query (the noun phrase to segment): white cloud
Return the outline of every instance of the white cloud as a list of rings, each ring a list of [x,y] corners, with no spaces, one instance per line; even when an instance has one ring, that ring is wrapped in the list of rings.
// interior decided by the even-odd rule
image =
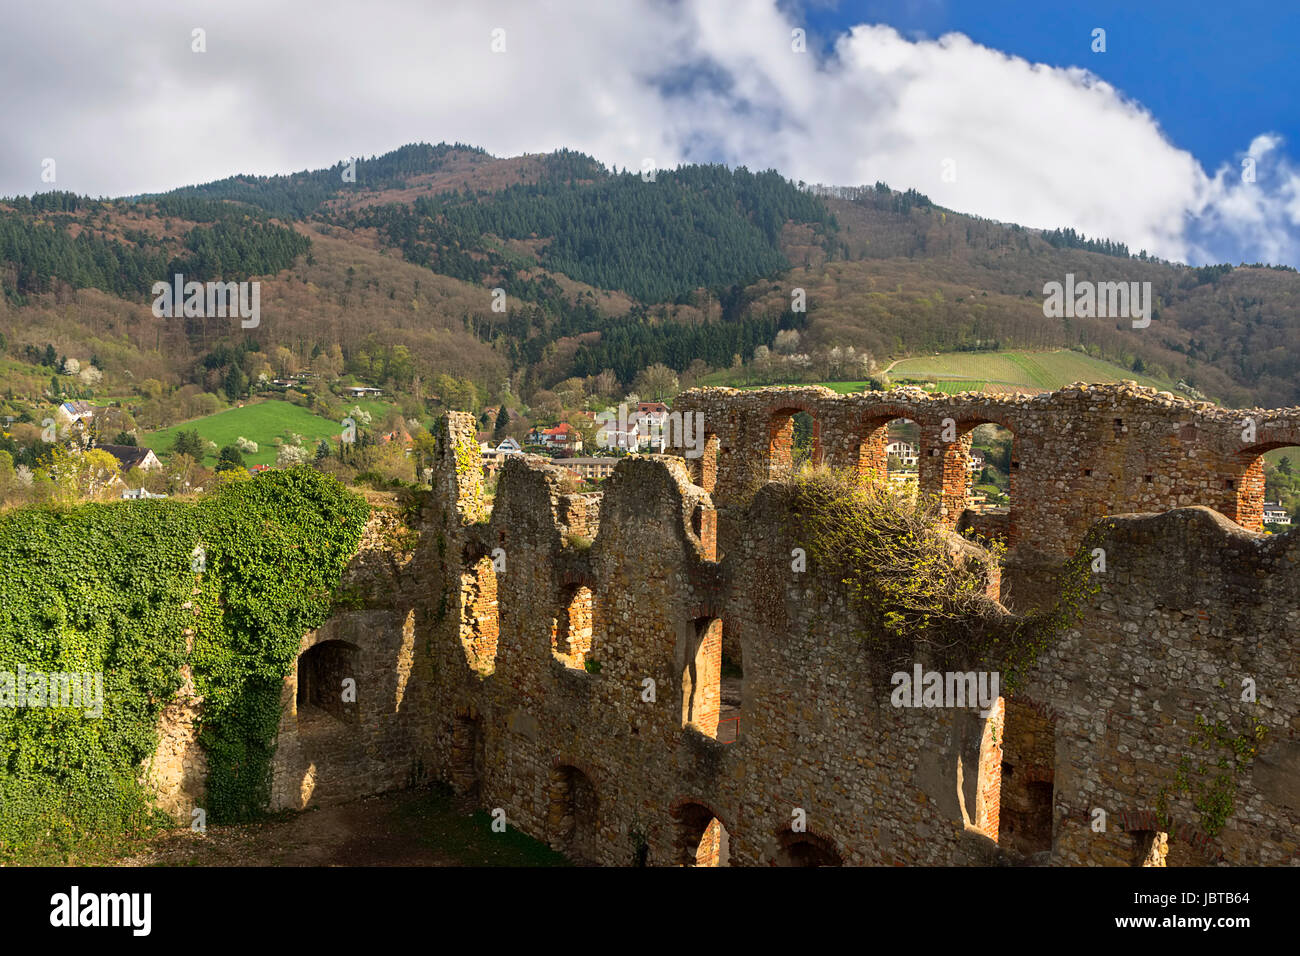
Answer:
[[[0,47],[0,85],[11,93],[0,109],[0,194],[50,189],[39,177],[42,157],[58,159],[58,188],[110,195],[162,189],[243,172],[272,173],[322,166],[419,140],[470,142],[503,156],[570,146],[611,164],[636,169],[649,157],[662,167],[693,159],[776,168],[795,179],[845,184],[885,181],[898,188],[915,187],[951,208],[1034,227],[1070,226],[1170,258],[1300,261],[1300,174],[1276,136],[1262,134],[1248,147],[1257,164],[1257,183],[1243,184],[1237,167],[1206,173],[1190,154],[1169,142],[1150,113],[1089,72],[1031,64],[956,35],[915,42],[884,26],[863,25],[838,38],[829,56],[791,51],[792,22],[773,0],[496,2],[403,0],[317,0],[309,12],[245,0],[202,11],[123,2],[55,0],[11,11]],[[206,29],[208,53],[190,52],[190,30]],[[490,52],[491,30],[506,29],[506,53]],[[956,182],[940,178],[946,159],[956,161]]]

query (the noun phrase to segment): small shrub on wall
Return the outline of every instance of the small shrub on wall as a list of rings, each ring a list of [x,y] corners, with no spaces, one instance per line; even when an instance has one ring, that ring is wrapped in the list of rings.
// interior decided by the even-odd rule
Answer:
[[[342,572],[359,539],[369,510],[363,500],[327,476],[301,467],[229,483],[199,502],[143,501],[10,511],[0,516],[0,842],[0,861],[51,862],[109,851],[122,835],[159,820],[137,778],[154,749],[158,714],[181,684],[180,666],[188,660],[204,702],[200,741],[208,756],[207,815],[209,822],[237,821],[258,815],[267,804],[281,682],[293,664],[302,634],[323,622]],[[15,697],[22,682],[25,697],[35,673],[102,674],[102,715],[87,716],[88,707],[19,706]],[[194,630],[193,648],[187,659],[185,629]]]

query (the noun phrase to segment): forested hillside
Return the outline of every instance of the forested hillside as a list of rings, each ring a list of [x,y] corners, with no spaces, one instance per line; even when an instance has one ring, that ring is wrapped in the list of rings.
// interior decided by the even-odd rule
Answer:
[[[461,279],[480,281],[504,264],[503,258],[492,254],[488,239],[543,240],[535,259],[543,267],[600,288],[621,290],[646,304],[683,299],[695,290],[750,282],[788,267],[778,243],[786,223],[829,225],[826,206],[773,172],[757,174],[710,165],[659,172],[649,184],[638,174],[586,170],[596,181],[551,178],[536,184],[513,186],[493,194],[446,193],[406,205],[389,205],[336,216],[331,220],[349,228],[375,227],[410,260]]]
[[[492,403],[524,407],[577,379],[629,389],[646,369],[662,364],[683,385],[742,366],[763,380],[796,381],[841,376],[865,379],[897,357],[946,351],[1073,348],[1232,404],[1300,404],[1300,290],[1295,271],[1259,266],[1189,269],[1066,229],[1038,232],[941,209],[919,192],[877,185],[823,196],[770,172],[695,165],[643,175],[610,169],[574,151],[499,160],[472,146],[413,144],[387,154],[281,176],[239,176],[156,195],[97,201],[62,192],[0,200],[1,380],[10,412],[22,405],[76,397],[123,400],[158,428],[197,406],[182,393],[233,403],[258,395],[259,380],[322,364],[351,379],[394,391],[415,418],[455,396],[475,410]],[[196,281],[258,279],[262,282],[262,324],[248,331],[223,319],[155,319],[149,311],[150,286],[179,272]],[[1151,282],[1155,312],[1149,329],[1134,329],[1128,320],[1044,318],[1043,285],[1072,273],[1078,280]],[[103,373],[92,385],[65,375],[65,357]],[[54,366],[31,361],[53,350]]]

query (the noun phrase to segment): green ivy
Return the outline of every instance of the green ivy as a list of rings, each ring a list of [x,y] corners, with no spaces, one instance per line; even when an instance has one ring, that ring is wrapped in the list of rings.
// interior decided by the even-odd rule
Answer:
[[[1198,712],[1193,720],[1197,731],[1189,736],[1187,747],[1201,751],[1202,755],[1195,759],[1189,754],[1183,755],[1178,762],[1173,785],[1162,788],[1157,801],[1157,820],[1166,831],[1171,824],[1168,808],[1169,794],[1175,793],[1188,795],[1200,816],[1200,825],[1206,834],[1213,837],[1219,834],[1234,811],[1238,776],[1246,770],[1256,757],[1268,730],[1268,726],[1251,713],[1242,719],[1250,724],[1239,732],[1223,721],[1210,722]]]
[[[302,466],[228,484],[196,503],[148,501],[9,511],[0,518],[0,671],[103,672],[103,717],[89,719],[80,710],[0,707],[0,861],[52,862],[99,853],[124,835],[161,822],[138,778],[155,748],[159,713],[181,685],[180,666],[189,662],[203,705],[199,740],[208,758],[206,817],[214,823],[249,819],[266,809],[283,680],[294,663],[302,634],[323,622],[344,567],[357,545],[368,514],[366,502],[331,478]],[[186,652],[186,629],[193,631],[193,651]]]

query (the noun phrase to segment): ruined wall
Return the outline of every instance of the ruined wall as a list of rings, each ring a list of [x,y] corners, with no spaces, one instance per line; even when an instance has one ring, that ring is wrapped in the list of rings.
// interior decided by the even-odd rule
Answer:
[[[908,388],[840,396],[821,386],[743,391],[721,388],[696,389],[678,396],[672,410],[702,415],[704,433],[717,443],[691,464],[697,479],[707,472],[717,475],[711,493],[721,517],[721,548],[728,549],[728,516],[748,502],[759,484],[773,475],[773,429],[782,429],[793,411],[808,411],[816,423],[818,455],[829,466],[882,474],[887,423],[902,417],[916,422],[920,429],[919,491],[937,501],[942,522],[957,528],[967,505],[967,456],[972,428],[989,422],[1013,432],[1010,508],[1007,517],[967,519],[981,531],[992,525],[1011,545],[1003,589],[1012,606],[1041,604],[1054,591],[1054,574],[1094,521],[1108,514],[1154,512],[1196,505],[1212,508],[1252,530],[1260,530],[1263,498],[1262,453],[1277,447],[1300,444],[1300,410],[1228,410],[1127,383],[1122,385],[1075,385],[1039,396],[939,395]]]
[[[703,410],[709,450],[701,459],[641,455],[622,460],[599,494],[569,495],[563,470],[532,456],[513,456],[504,468],[490,510],[482,490],[472,417],[453,413],[443,422],[432,494],[420,512],[406,519],[416,538],[400,543],[396,517],[378,515],[346,579],[357,599],[303,641],[304,653],[324,639],[351,644],[359,680],[355,723],[338,720],[318,737],[296,711],[296,674],[286,681],[276,778],[276,806],[295,807],[387,790],[433,776],[505,814],[508,823],[577,857],[611,865],[991,864],[1001,862],[1132,865],[1144,857],[1171,865],[1200,861],[1247,864],[1295,862],[1300,808],[1300,717],[1294,692],[1300,624],[1300,537],[1258,535],[1204,508],[1100,519],[1123,509],[1164,510],[1205,497],[1249,521],[1237,483],[1263,445],[1294,433],[1296,412],[1260,413],[1256,443],[1238,449],[1241,416],[1128,388],[1076,388],[1036,399],[928,398],[910,392],[837,398],[823,389],[691,392],[674,408]],[[821,455],[835,464],[875,456],[889,417],[906,416],[922,425],[922,488],[945,490],[973,425],[997,420],[1015,433],[1010,575],[1039,566],[1053,572],[1085,539],[1106,554],[1075,624],[1044,652],[1025,686],[983,715],[968,707],[894,708],[887,675],[863,643],[835,568],[793,568],[801,530],[768,477],[779,471],[788,416],[799,408],[818,414]],[[1179,761],[1193,751],[1196,713],[1237,728],[1256,718],[1268,729],[1233,781],[1231,812],[1207,825],[1205,791],[1183,785]],[[723,649],[743,666],[738,710],[720,680]],[[1257,703],[1237,703],[1245,675],[1256,681]],[[944,521],[960,521],[962,501],[949,495]],[[957,424],[957,442],[940,441],[946,418]],[[1093,828],[1097,808],[1107,811],[1105,830]]]
[[[1300,844],[1300,675],[1300,535],[1254,535],[1206,508],[1191,508],[1158,515],[1118,516],[1101,523],[1095,544],[1106,553],[1106,571],[1093,575],[1100,589],[1084,604],[1082,621],[1046,652],[1023,694],[1053,716],[1055,752],[1055,861],[1068,864],[1131,865],[1137,833],[1168,833],[1169,865],[1223,861],[1239,865],[1296,863]],[[1095,808],[1108,814],[1104,833],[1092,828]],[[1229,754],[1237,747],[1259,751],[1241,762]]]
[[[188,825],[192,822],[192,809],[205,806],[207,763],[206,755],[198,742],[198,719],[201,712],[202,700],[196,692],[191,668],[187,663],[181,667],[182,685],[160,714],[158,725],[158,745],[145,767],[140,782],[154,794],[156,805],[177,822]],[[194,631],[188,628],[185,633],[187,653],[193,649]]]
[[[759,412],[749,466],[740,468],[744,412],[729,401],[705,420],[733,424],[715,443],[716,457],[692,462],[650,455],[623,461],[606,484],[592,546],[575,551],[564,518],[576,513],[552,468],[538,459],[517,458],[504,472],[490,520],[462,528],[466,554],[499,545],[508,557],[498,581],[500,639],[492,676],[444,708],[442,738],[454,739],[455,711],[469,716],[484,760],[472,768],[483,806],[504,808],[509,822],[571,853],[607,864],[676,864],[714,860],[715,833],[732,863],[946,864],[1024,860],[1065,864],[1133,865],[1135,841],[1167,845],[1167,865],[1191,861],[1249,864],[1286,862],[1295,857],[1296,721],[1291,709],[1274,714],[1250,768],[1235,778],[1236,806],[1221,830],[1209,835],[1195,793],[1169,793],[1156,813],[1159,782],[1175,786],[1167,736],[1171,725],[1183,732],[1209,698],[1179,682],[1195,673],[1231,671],[1253,655],[1247,633],[1275,633],[1273,658],[1255,668],[1280,696],[1294,676],[1300,595],[1292,536],[1269,538],[1212,516],[1249,548],[1208,540],[1189,552],[1151,530],[1180,516],[1111,519],[1112,532],[1133,525],[1127,548],[1110,543],[1107,568],[1081,609],[1084,621],[1041,658],[1028,687],[983,718],[970,709],[894,709],[829,568],[793,574],[789,554],[799,539],[763,482],[785,431]],[[1061,462],[1086,460],[1051,451],[1057,430],[1121,444],[1106,457],[1095,447],[1088,470],[1117,461],[1112,479],[1149,466],[1144,454],[1192,460],[1196,479],[1175,471],[1159,480],[1112,481],[1105,487],[1151,505],[1164,495],[1213,491],[1207,459],[1231,473],[1242,462],[1212,449],[1207,421],[1235,429],[1239,417],[1114,388],[1088,399],[1079,394],[1039,401],[1053,424],[1033,427],[1029,411],[1018,424]],[[711,679],[712,651],[700,657],[701,641],[718,625],[745,662],[738,737],[728,744],[712,736],[712,701],[704,701],[705,720],[688,721],[690,688]],[[592,670],[568,666],[551,651],[550,634],[574,581],[592,591]],[[1019,499],[1017,548],[1037,535],[1028,513],[1056,528],[1051,561],[1058,566],[1089,529],[1064,509],[1076,482],[1065,481],[1045,508]],[[1109,793],[1109,828],[1098,835],[1079,814],[1100,789]],[[1120,736],[1097,725],[1141,697],[1143,714]],[[1224,583],[1272,581],[1268,599],[1245,601]],[[936,427],[954,403],[922,407],[895,410]],[[1198,644],[1203,614],[1224,616],[1221,641]],[[732,393],[787,414],[798,397]],[[1180,646],[1196,657],[1196,670],[1166,668]],[[1175,581],[1182,590],[1181,606],[1149,599]],[[1018,493],[1036,487],[1022,444]],[[723,559],[716,563],[701,528],[717,528]],[[836,429],[823,424],[817,436],[826,455],[833,454]],[[1186,413],[1196,417],[1198,438],[1168,423]],[[1138,621],[1162,613],[1168,623],[1150,634]],[[689,479],[716,476],[711,494]],[[729,513],[720,509],[730,487],[737,492]],[[1097,497],[1089,505],[1099,516],[1110,506]]]
[[[272,809],[295,809],[332,803],[403,787],[426,779],[435,766],[426,746],[436,710],[427,656],[417,644],[417,629],[426,631],[430,610],[425,582],[439,579],[435,564],[429,577],[422,572],[435,560],[425,544],[417,554],[414,537],[385,502],[373,514],[358,550],[344,574],[340,588],[342,605],[320,628],[303,636],[297,665],[285,679],[282,691],[282,715],[273,765]],[[355,693],[349,693],[344,680],[355,681]]]
[[[847,863],[946,862],[957,852],[962,816],[955,766],[979,724],[947,711],[899,712],[888,706],[888,689],[874,686],[867,658],[835,596],[812,596],[791,568],[785,515],[774,505],[756,510],[727,560],[735,564],[730,576],[708,558],[697,532],[712,504],[677,459],[646,457],[624,460],[606,484],[595,542],[586,550],[574,550],[560,517],[573,513],[556,469],[537,460],[513,459],[504,470],[490,522],[464,528],[464,554],[500,546],[506,570],[497,577],[501,635],[491,677],[480,682],[471,701],[454,702],[462,687],[449,686],[443,738],[454,740],[457,713],[471,716],[487,757],[479,784],[482,805],[504,808],[511,824],[603,864],[628,865],[636,858],[635,834],[647,841],[649,865],[680,862],[682,826],[669,808],[707,807],[710,823],[698,828],[704,860],[715,859],[724,827],[732,864],[772,863],[798,809],[812,834],[831,843]],[[576,668],[552,653],[551,633],[575,581],[593,594],[590,667]],[[722,744],[717,738],[722,630],[738,639],[745,664],[739,740]]]

